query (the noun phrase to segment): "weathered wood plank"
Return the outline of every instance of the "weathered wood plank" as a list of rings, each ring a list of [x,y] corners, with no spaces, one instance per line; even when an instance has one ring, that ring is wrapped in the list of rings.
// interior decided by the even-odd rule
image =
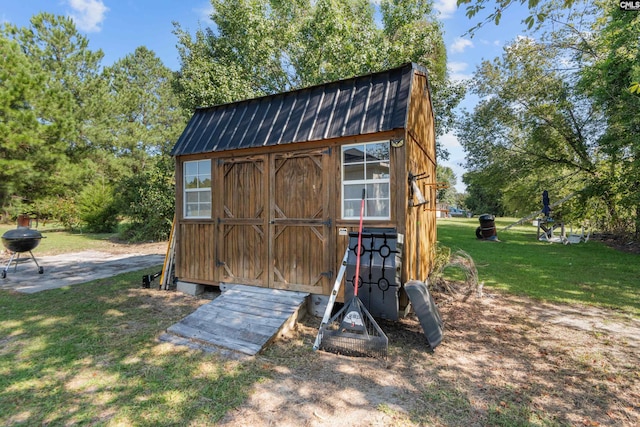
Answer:
[[[257,354],[263,347],[274,339],[280,331],[288,329],[297,320],[300,308],[306,300],[307,294],[265,289],[249,287],[235,287],[233,291],[228,291],[211,302],[200,307],[193,313],[167,329],[167,333],[212,345],[251,355]],[[296,304],[290,303],[297,300]],[[261,292],[253,292],[257,289]]]
[[[197,310],[203,310],[212,311],[217,309],[217,307],[223,306],[225,311],[239,312],[243,312],[259,316],[266,317],[279,318],[283,315],[288,315],[297,309],[301,304],[294,305],[288,304],[279,305],[273,302],[256,300],[256,298],[239,296],[225,297],[220,296],[216,299],[217,303],[202,306]]]
[[[282,320],[268,316],[234,312],[228,310],[223,307],[214,306],[210,308],[208,303],[207,305],[201,307],[197,310],[203,312],[208,316],[215,317],[221,320],[231,322],[240,318],[251,324],[259,324],[274,327],[278,327],[282,322]]]
[[[262,321],[270,319],[264,318],[254,317],[250,322],[245,315],[231,314],[227,313],[222,310],[217,310],[214,312],[201,311],[195,312],[180,321],[189,324],[196,324],[193,322],[199,322],[204,330],[214,329],[220,325],[235,329],[253,332],[264,335],[273,334],[273,329],[281,326],[278,324],[267,324]]]
[[[221,323],[211,319],[194,316],[189,316],[180,322],[181,324],[212,334],[234,339],[245,342],[262,345],[270,339],[273,334],[273,327],[269,332],[261,333],[257,330],[248,330],[231,326],[233,325]]]
[[[239,293],[238,294],[230,295],[226,294],[219,297],[225,304],[229,304],[233,303],[237,304],[241,304],[253,307],[262,308],[267,310],[284,311],[289,311],[293,310],[303,302],[291,303],[286,301],[282,302],[273,299],[267,300],[264,298],[258,298],[252,295],[243,295]]]
[[[304,298],[308,296],[308,293],[304,292],[297,292],[293,291],[276,289],[251,286],[240,284],[235,284],[229,283],[221,287],[222,292],[226,293],[233,290],[237,290],[241,291],[245,293],[251,293],[268,296],[273,295],[281,296],[289,298]]]
[[[239,299],[252,300],[258,300],[262,301],[266,304],[277,304],[281,306],[287,306],[296,307],[301,304],[305,302],[305,298],[289,298],[281,296],[275,295],[271,296],[267,295],[251,294],[240,292],[235,292],[231,293],[226,293],[221,296],[224,300],[234,301]]]
[[[168,328],[167,331],[176,335],[186,337],[197,340],[224,347],[250,355],[256,355],[261,349],[263,345],[258,345],[239,340],[234,338],[208,332],[190,327],[181,323],[177,323]]]
[[[293,313],[289,310],[286,311],[274,310],[267,310],[263,308],[257,307],[246,306],[240,304],[230,303],[226,305],[227,311],[236,313],[241,314],[250,314],[278,319],[284,321]]]

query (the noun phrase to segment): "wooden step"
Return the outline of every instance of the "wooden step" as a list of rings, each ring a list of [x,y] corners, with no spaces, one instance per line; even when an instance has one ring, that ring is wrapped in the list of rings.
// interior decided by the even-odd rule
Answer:
[[[221,353],[228,355],[229,351],[251,356],[257,354],[280,334],[285,334],[305,311],[304,305],[309,295],[308,293],[261,288],[243,285],[226,285],[221,288],[224,292],[212,301],[200,307],[194,312],[167,329],[167,333],[160,340],[183,344],[187,341],[201,345],[208,350],[219,348]]]

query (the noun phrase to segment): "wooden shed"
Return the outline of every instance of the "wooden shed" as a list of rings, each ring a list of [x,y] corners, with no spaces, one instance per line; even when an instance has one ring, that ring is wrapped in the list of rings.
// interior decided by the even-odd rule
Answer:
[[[436,239],[436,163],[434,118],[426,69],[414,62],[397,68],[284,93],[222,105],[197,109],[172,151],[176,161],[176,276],[180,281],[205,285],[240,284],[329,295],[347,245],[349,231],[357,231],[362,188],[366,188],[366,207],[364,226],[396,230],[402,248],[401,281],[425,279],[432,265],[432,249]],[[419,206],[412,178],[427,202]]]

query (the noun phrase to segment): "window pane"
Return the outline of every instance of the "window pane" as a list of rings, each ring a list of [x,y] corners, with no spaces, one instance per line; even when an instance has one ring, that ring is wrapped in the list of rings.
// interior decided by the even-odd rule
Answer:
[[[352,185],[345,185],[344,188],[344,199],[347,200],[351,199],[352,200],[361,200],[362,196],[362,189],[364,188],[362,184],[356,184]]]
[[[364,164],[354,164],[350,165],[344,165],[344,177],[345,181],[360,180],[364,179]]]
[[[389,160],[389,144],[386,142],[382,143],[367,144],[366,147],[367,158],[367,162],[381,160]]]
[[[388,199],[390,196],[389,187],[389,183],[377,183],[375,184],[367,184],[366,190],[367,188],[366,199]]]
[[[388,141],[382,142],[368,143],[342,147],[342,180],[343,218],[352,219],[359,219],[362,189],[366,187],[366,204],[365,217],[377,219],[390,219],[390,147]]]
[[[376,162],[374,163],[367,163],[366,168],[366,179],[380,179],[389,178],[389,162]]]
[[[204,203],[200,205],[199,215],[197,216],[206,217],[211,217],[211,204],[209,203]]]
[[[210,177],[207,176],[207,177],[200,176],[200,178],[198,181],[198,188],[211,188],[211,181]]]
[[[211,201],[211,192],[208,190],[204,191],[202,191],[198,192],[200,196],[199,199],[201,204],[202,203],[210,203]]]
[[[359,145],[357,146],[347,146],[342,148],[343,152],[343,163],[346,164],[351,163],[364,162],[364,145]]]
[[[198,174],[202,176],[203,175],[210,176],[211,174],[211,161],[209,160],[203,160],[198,162]]]
[[[389,217],[389,200],[367,200],[366,205],[366,215],[369,217]]]
[[[190,177],[185,177],[185,188],[188,189],[193,189],[198,188],[198,181],[197,177],[193,176],[194,177],[188,176]]]
[[[186,200],[188,204],[197,204],[199,200],[198,194],[200,193],[196,192],[189,192],[187,193],[186,194]]]
[[[344,204],[344,217],[347,218],[352,218],[359,217],[361,201],[352,200],[350,201],[345,201]]]
[[[185,176],[190,175],[190,176],[194,176],[198,174],[198,166],[197,162],[185,162],[184,165],[184,172]]]
[[[187,203],[186,208],[185,216],[188,217],[192,217],[197,216],[198,210],[198,204],[196,203]]]

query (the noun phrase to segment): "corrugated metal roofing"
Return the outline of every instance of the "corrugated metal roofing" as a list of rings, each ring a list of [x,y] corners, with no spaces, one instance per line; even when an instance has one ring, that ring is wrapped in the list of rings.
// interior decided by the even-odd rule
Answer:
[[[192,154],[295,143],[381,132],[405,127],[407,117],[413,71],[417,70],[426,73],[424,68],[414,63],[409,63],[397,68],[284,93],[210,107],[197,109],[172,150],[172,155]]]

